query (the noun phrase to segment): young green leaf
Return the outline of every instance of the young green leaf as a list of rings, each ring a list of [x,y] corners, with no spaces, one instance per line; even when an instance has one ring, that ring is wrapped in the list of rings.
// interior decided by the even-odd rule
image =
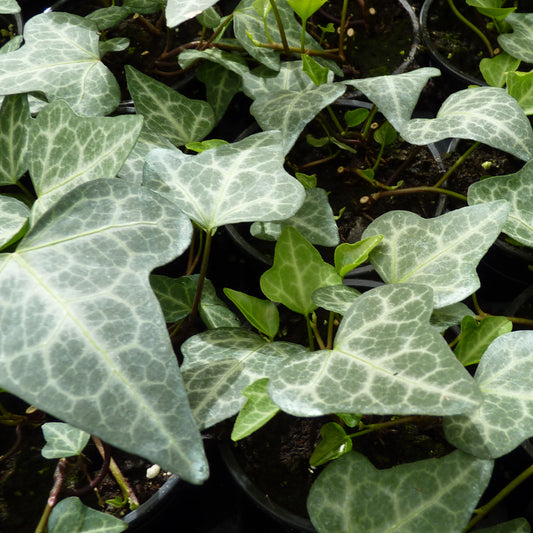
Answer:
[[[276,245],[273,266],[261,276],[260,285],[263,292],[270,300],[281,303],[293,311],[306,315],[312,312],[317,307],[312,300],[312,293],[320,287],[340,284],[341,280],[334,268],[322,259],[319,252],[291,226],[287,226],[283,229]]]
[[[327,0],[287,0],[287,2],[295,12],[302,20],[306,20],[318,10]]]
[[[479,288],[480,283],[475,270],[478,263],[499,234],[509,212],[508,202],[501,201],[461,208],[432,219],[424,219],[411,212],[405,211],[391,211],[379,217],[370,224],[363,234],[363,238],[383,234],[383,239],[370,254],[370,260],[381,278],[388,283],[419,283],[427,285],[433,288],[435,307],[440,308],[460,301]]]
[[[356,531],[375,533],[390,531],[441,533],[443,524],[446,531],[453,532],[463,531],[478,501],[489,482],[493,467],[493,461],[477,459],[457,450],[448,455],[400,465],[389,469],[378,470],[361,454],[354,452],[347,454],[328,465],[313,484],[306,504],[312,522],[319,533],[350,533]]]
[[[456,447],[478,457],[489,458],[496,458],[504,455],[511,451],[525,439],[533,436],[533,377],[529,369],[533,361],[533,331],[519,330],[497,337],[486,350],[476,370],[475,379],[483,395],[483,402],[477,409],[465,414],[444,418],[444,427],[446,438]]]
[[[60,501],[52,510],[48,524],[48,533],[84,533],[91,532],[120,533],[128,528],[128,524],[118,518],[91,508],[83,504],[79,498],[75,497],[69,497]]]
[[[507,92],[516,99],[526,115],[533,115],[533,72],[531,71],[526,73],[520,72],[508,72],[506,80],[507,82]]]
[[[268,378],[262,378],[243,389],[242,393],[247,399],[235,421],[231,436],[232,441],[237,441],[250,435],[263,426],[277,414],[280,410],[270,399],[266,391]]]
[[[316,447],[311,456],[309,461],[311,466],[320,466],[345,454],[352,450],[352,439],[348,437],[344,429],[338,424],[334,422],[330,422],[321,427],[320,432],[322,439]]]
[[[344,117],[346,124],[349,128],[356,127],[363,123],[367,118],[370,112],[367,108],[359,108],[357,109],[349,110],[345,112]]]
[[[335,248],[334,259],[335,268],[339,275],[344,278],[346,274],[367,260],[371,251],[380,243],[383,238],[383,235],[375,235],[354,243],[342,243]]]
[[[480,61],[479,68],[485,80],[490,86],[497,87],[502,87],[505,85],[508,74],[516,70],[520,64],[520,60],[515,58],[504,52],[503,52],[491,58],[484,58]]]
[[[397,133],[392,126],[390,122],[386,121],[375,131],[373,137],[376,142],[381,145],[387,146],[393,143],[397,138]]]
[[[447,412],[469,412],[481,403],[481,395],[473,379],[457,359],[443,338],[428,322],[433,308],[431,288],[422,285],[396,284],[377,287],[357,297],[345,315],[337,332],[332,350],[323,350],[293,355],[271,373],[268,388],[271,399],[283,410],[295,416],[317,416],[340,412],[362,412],[370,414],[424,414],[441,415]]]
[[[42,425],[42,429],[46,444],[41,450],[43,457],[50,459],[75,456],[81,454],[88,442],[90,437],[88,433],[65,423],[57,422],[49,422]]]
[[[471,316],[465,316],[461,323],[461,337],[454,351],[459,361],[465,366],[478,363],[486,350],[493,340],[499,336],[508,333],[512,330],[512,322],[506,318],[498,316],[486,317],[479,323]]]
[[[303,64],[303,68],[304,72],[308,75],[316,86],[324,84],[328,82],[330,71],[327,67],[322,66],[314,60],[310,55],[304,54],[302,57]]]
[[[25,44],[17,50],[4,54],[0,54],[0,95],[12,94],[35,91],[44,92],[49,101],[60,99],[69,103],[74,111],[81,115],[106,115],[116,108],[120,99],[120,91],[116,79],[100,60],[99,39],[97,28],[95,24],[76,15],[60,12],[51,12],[34,16],[26,22],[24,33]]]
[[[263,300],[229,288],[224,288],[224,293],[238,308],[252,326],[256,328],[259,332],[264,334],[272,341],[277,334],[279,327],[279,313],[275,304],[268,300]]]

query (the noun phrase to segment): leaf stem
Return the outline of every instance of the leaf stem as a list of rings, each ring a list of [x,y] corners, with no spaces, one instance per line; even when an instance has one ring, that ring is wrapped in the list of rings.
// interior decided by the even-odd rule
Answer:
[[[314,346],[314,339],[313,332],[312,323],[309,317],[309,315],[305,315],[307,328],[308,340],[309,347],[311,351],[314,351],[315,347]]]
[[[352,438],[358,437],[369,433],[375,431],[394,426],[399,425],[407,424],[419,421],[425,417],[418,415],[414,415],[405,417],[387,421],[387,422],[371,424],[368,425],[362,424],[363,429],[351,434],[347,435],[347,437]]]
[[[320,349],[325,350],[326,349],[326,345],[323,340],[318,329],[317,323],[317,319],[316,314],[313,313],[313,319],[309,323],[315,338],[316,339]]]
[[[488,50],[490,57],[494,57],[494,52],[492,47],[487,37],[483,33],[480,29],[471,22],[463,15],[459,11],[452,0],[448,0],[448,3],[453,12],[459,20],[465,24],[465,25],[479,36]]]
[[[283,47],[284,53],[289,56],[290,50],[287,40],[282,20],[275,0],[270,0],[270,2],[278,28]]]
[[[493,509],[498,504],[523,482],[533,475],[533,464],[527,468],[506,486],[488,502],[474,511],[474,516],[467,525],[463,533],[467,532]]]
[[[369,199],[376,200],[383,197],[395,196],[419,193],[428,193],[445,194],[465,202],[467,201],[467,197],[459,193],[443,188],[431,186],[418,186],[416,187],[410,187],[401,189],[397,189],[381,191],[371,194],[370,197],[365,196],[360,199],[361,203],[365,203],[369,201]]]
[[[212,239],[213,233],[212,229],[205,232],[205,240],[202,261],[200,269],[198,283],[190,315],[193,319],[197,316],[201,299],[205,278],[206,278],[209,261]]]

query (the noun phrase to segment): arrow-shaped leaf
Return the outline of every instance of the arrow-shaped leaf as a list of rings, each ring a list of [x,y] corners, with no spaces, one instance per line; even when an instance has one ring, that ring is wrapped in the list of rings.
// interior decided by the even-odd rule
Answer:
[[[509,333],[496,338],[485,352],[476,371],[475,379],[483,395],[483,403],[474,411],[458,416],[444,418],[444,426],[446,437],[453,445],[475,456],[486,458],[495,458],[507,454],[527,438],[533,436],[533,377],[531,369],[533,368],[533,331],[522,330]]]
[[[262,220],[281,220],[292,216],[303,203],[306,194],[303,186],[283,169],[284,162],[280,132],[273,131],[253,135],[235,143],[222,145],[193,156],[184,154],[177,150],[156,149],[151,152],[145,165],[144,184],[175,202],[182,211],[206,231],[210,231],[222,225],[239,222]]]
[[[356,531],[364,531],[368,533],[402,532],[417,533],[459,533],[464,530],[478,501],[489,482],[492,473],[493,461],[477,459],[458,450],[446,456],[409,463],[378,471],[362,454],[354,452],[347,454],[328,465],[313,484],[308,498],[307,505],[311,520],[319,533],[350,533]]]
[[[434,119],[413,119],[401,125],[399,132],[404,139],[413,144],[423,145],[447,138],[459,138],[477,141],[511,154],[525,161],[533,158],[533,131],[528,118],[514,97],[510,96],[505,89],[494,87],[476,87],[452,93],[442,105]]]
[[[402,284],[380,286],[357,297],[343,318],[336,336],[333,349],[295,355],[278,367],[275,374],[270,375],[268,390],[273,401],[285,411],[296,416],[317,416],[338,412],[378,414],[424,414],[439,415],[449,412],[465,412],[477,406],[481,400],[481,396],[473,380],[451,351],[441,335],[429,323],[432,307],[432,290],[426,286]]]
[[[424,219],[413,213],[405,211],[391,211],[379,217],[369,225],[363,234],[363,238],[383,234],[383,239],[370,254],[370,260],[378,273],[386,283],[419,283],[429,285],[434,291],[435,308],[440,308],[460,301],[480,287],[480,283],[475,270],[478,263],[500,232],[509,211],[508,203],[499,201],[476,206],[470,206],[453,211],[432,219]]]
[[[4,298],[0,313],[0,386],[71,425],[97,435],[111,444],[149,459],[195,483],[200,483],[208,476],[200,437],[189,408],[185,391],[160,308],[148,281],[148,273],[157,266],[168,262],[188,246],[191,235],[191,223],[168,201],[146,189],[118,179],[101,179],[83,184],[64,197],[40,218],[13,253],[0,255],[0,290]]]
[[[60,12],[50,12],[35,16],[26,22],[24,32],[25,44],[19,49],[0,56],[0,94],[12,94],[35,91],[44,93],[49,101],[62,99],[71,105],[74,111],[82,115],[106,115],[116,108],[120,99],[120,91],[116,79],[100,60],[99,39],[96,24],[76,15]]]

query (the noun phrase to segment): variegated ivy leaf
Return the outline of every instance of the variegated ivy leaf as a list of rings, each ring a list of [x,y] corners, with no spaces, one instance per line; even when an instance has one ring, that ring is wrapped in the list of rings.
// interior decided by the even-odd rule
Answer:
[[[351,287],[344,285],[333,285],[319,288],[312,293],[312,301],[319,307],[343,315],[347,313],[349,309],[356,299],[361,293],[357,290]]]
[[[195,17],[208,8],[216,4],[218,0],[167,0],[165,12],[167,25],[170,28],[177,26],[185,21]]]
[[[493,461],[478,459],[459,451],[455,451],[445,456],[407,463],[383,470],[376,469],[367,458],[356,452],[351,452],[330,463],[319,476],[312,487],[307,502],[307,508],[312,522],[319,533],[351,533],[355,531],[364,531],[368,533],[380,533],[393,531],[415,533],[458,533],[464,530],[478,501],[489,483],[493,467]]]
[[[344,80],[345,84],[353,86],[364,93],[398,132],[410,120],[422,90],[430,77],[440,76],[440,72],[437,68],[424,67],[406,73],[351,80]]]
[[[176,322],[188,316],[192,309],[197,287],[199,275],[183,276],[179,278],[172,278],[160,275],[150,275],[150,281],[151,285],[159,301],[167,323]],[[200,318],[208,328],[231,327],[239,327],[240,323],[238,319],[217,295],[214,286],[209,280],[205,278],[199,309]]]
[[[262,378],[243,389],[242,393],[246,398],[246,402],[241,409],[235,421],[231,435],[232,441],[238,441],[250,435],[263,426],[277,414],[281,410],[272,401],[268,395],[267,388],[268,378]]]
[[[106,115],[116,108],[120,100],[120,91],[116,79],[100,60],[99,37],[96,24],[76,15],[60,12],[38,14],[26,22],[24,30],[25,45],[16,50],[0,56],[0,94],[12,94],[35,91],[44,93],[49,101],[61,99],[70,104],[74,111],[82,115]]]
[[[69,457],[81,454],[83,450],[89,441],[90,435],[83,431],[68,424],[59,422],[49,422],[42,425],[42,429],[46,444],[41,451],[42,456],[49,459],[56,458]]]
[[[149,154],[144,171],[144,184],[175,202],[181,210],[207,232],[228,223],[279,220],[292,216],[301,206],[305,197],[305,191],[302,185],[285,171],[280,132],[272,131],[250,136],[236,143],[221,145],[205,151],[197,155],[187,155],[177,150],[156,149]]]
[[[94,533],[98,532],[103,533],[120,533],[128,528],[128,524],[121,520],[109,514],[98,511],[83,504],[79,498],[75,497],[69,497],[60,501],[52,510],[48,523],[48,533]]]
[[[516,448],[522,441],[533,435],[533,331],[524,330],[511,332],[496,338],[485,352],[476,370],[475,379],[483,395],[483,402],[477,409],[461,415],[444,418],[444,429],[447,440],[455,446],[475,456],[485,458],[496,458],[504,455]]]
[[[405,140],[413,144],[423,145],[447,138],[457,138],[477,141],[511,154],[525,161],[533,158],[533,131],[528,118],[514,97],[510,96],[505,89],[494,87],[475,87],[454,93],[445,100],[434,119],[413,119],[403,124],[398,131]]]
[[[16,238],[24,229],[30,214],[30,210],[26,204],[16,198],[3,195],[0,195],[0,249],[13,242]]]
[[[170,87],[140,72],[130,65],[126,65],[125,69],[127,80],[128,88],[133,98],[137,112],[144,117],[147,128],[167,138],[176,146],[181,146],[188,142],[200,141],[210,132],[215,123],[213,109],[206,101],[189,99]]]
[[[286,220],[271,222],[254,222],[250,229],[251,234],[257,238],[272,241],[276,241],[279,237],[284,226],[291,226],[298,230],[301,235],[312,244],[323,246],[336,246],[339,242],[339,233],[332,209],[329,203],[326,191],[320,188],[305,189],[306,197],[303,204],[296,214]]]
[[[433,311],[430,321],[431,325],[437,329],[437,331],[443,332],[450,327],[460,324],[462,319],[466,316],[475,317],[475,313],[468,308],[464,303],[459,302]]]
[[[178,62],[182,68],[187,68],[191,66],[198,60],[204,60],[215,63],[229,70],[242,77],[246,75],[249,71],[246,61],[242,56],[236,55],[229,52],[218,49],[207,49],[205,50],[184,50],[178,57]]]
[[[260,63],[277,72],[280,67],[280,51],[259,46],[251,40],[261,43],[269,43],[269,38],[280,45],[282,41],[273,11],[271,9],[267,16],[267,21],[269,36],[265,33],[264,20],[254,7],[254,0],[242,0],[233,12],[234,16],[233,23],[235,37],[246,50],[246,52]],[[301,26],[294,16],[294,12],[286,2],[276,2],[284,29],[288,45],[298,50],[301,50]],[[314,57],[320,65],[326,66],[339,76],[343,76],[342,71],[334,61],[318,57]],[[305,39],[305,46],[307,50],[322,50],[321,46],[307,33]]]
[[[278,129],[282,131],[284,156],[288,153],[305,127],[321,110],[341,96],[345,91],[345,85],[340,83],[329,83],[301,91],[278,90],[257,98],[250,107],[250,112],[264,131]]]
[[[297,91],[297,92],[314,89],[315,85],[309,76],[303,71],[303,61],[281,62],[279,71],[275,72],[263,66],[259,66],[253,70],[248,72],[243,75],[243,92],[248,96],[254,100],[278,90]],[[328,82],[333,82],[334,74],[331,72],[328,78]]]
[[[0,289],[3,299],[0,315],[0,386],[53,416],[99,437],[117,447],[146,458],[194,483],[202,483],[208,475],[200,436],[191,414],[182,380],[160,307],[148,281],[148,273],[159,265],[168,263],[189,246],[192,231],[190,221],[170,202],[145,188],[117,179],[99,179],[82,184],[61,199],[38,220],[13,253],[0,255]]]
[[[29,170],[38,199],[34,205],[31,216],[32,223],[60,198],[80,184],[98,178],[114,178],[119,171],[136,141],[142,126],[142,118],[137,115],[108,117],[81,117],[72,111],[66,102],[59,100],[45,107],[33,122],[30,131],[31,143],[29,157]]]
[[[464,207],[432,219],[425,219],[413,213],[405,211],[391,211],[379,217],[370,224],[363,234],[363,238],[382,233],[383,239],[370,254],[370,261],[382,279],[387,283],[418,283],[428,285],[433,289],[435,308],[441,308],[460,301],[478,289],[480,284],[476,271],[477,264],[498,236],[509,212],[508,202],[498,201],[481,205]]]
[[[533,247],[533,161],[529,161],[519,171],[514,174],[489,178],[476,182],[469,187],[468,194],[468,202],[472,205],[484,204],[497,200],[506,200],[510,206],[510,211],[502,229],[507,235],[524,245]]]
[[[181,347],[184,358],[182,369],[191,409],[200,429],[209,427],[238,413],[246,401],[241,390],[261,378],[268,377],[274,369],[296,354],[308,351],[300,345],[282,342],[268,342],[258,335],[242,328],[218,328],[201,333],[186,340]]]
[[[85,18],[95,24],[100,32],[112,27],[119,23],[130,15],[130,11],[127,7],[121,6],[109,6],[109,7],[98,9],[88,14]]]
[[[27,97],[27,95],[11,95],[4,98],[0,111],[0,185],[13,184],[27,171],[27,159],[28,133],[31,119]]]
[[[270,375],[268,389],[271,399],[284,411],[297,416],[317,416],[338,412],[376,414],[417,414],[438,415],[468,412],[480,404],[481,395],[474,381],[457,359],[443,338],[429,323],[432,307],[432,291],[428,286],[401,284],[380,286],[358,296],[344,316],[335,338],[333,349],[295,355],[278,367],[276,373]]]
[[[312,299],[313,292],[320,287],[342,284],[342,280],[335,270],[333,266],[325,262],[316,248],[315,248],[291,226],[284,227],[276,245],[273,266],[262,275],[260,281],[261,290],[272,301],[281,303],[293,311],[306,315],[315,310],[317,306]]]
[[[529,63],[533,63],[533,13],[511,13],[505,18],[505,22],[510,24],[513,29],[513,33],[503,33],[498,36],[498,42],[503,50],[509,54],[525,62]]]
[[[1,0],[0,3],[0,13],[5,14],[11,14],[20,13],[20,7],[17,2],[16,0]]]

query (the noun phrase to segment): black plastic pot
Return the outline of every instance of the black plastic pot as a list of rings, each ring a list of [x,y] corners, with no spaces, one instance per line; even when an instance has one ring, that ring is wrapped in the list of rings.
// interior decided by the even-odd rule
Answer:
[[[10,31],[17,35],[22,35],[23,31],[23,18],[20,12],[15,14],[0,14],[0,29]]]
[[[451,30],[452,24],[462,24],[456,18],[446,0],[425,0],[420,11],[420,28],[422,39],[434,65],[457,82],[465,87],[469,85],[486,85],[478,69],[475,74],[469,73],[459,64],[454,60],[452,49],[447,52],[453,56],[448,58],[438,47],[435,40],[435,32],[439,31],[443,31],[447,28]],[[442,21],[440,25],[436,24],[437,16]],[[474,40],[479,38],[472,33],[472,39]]]

